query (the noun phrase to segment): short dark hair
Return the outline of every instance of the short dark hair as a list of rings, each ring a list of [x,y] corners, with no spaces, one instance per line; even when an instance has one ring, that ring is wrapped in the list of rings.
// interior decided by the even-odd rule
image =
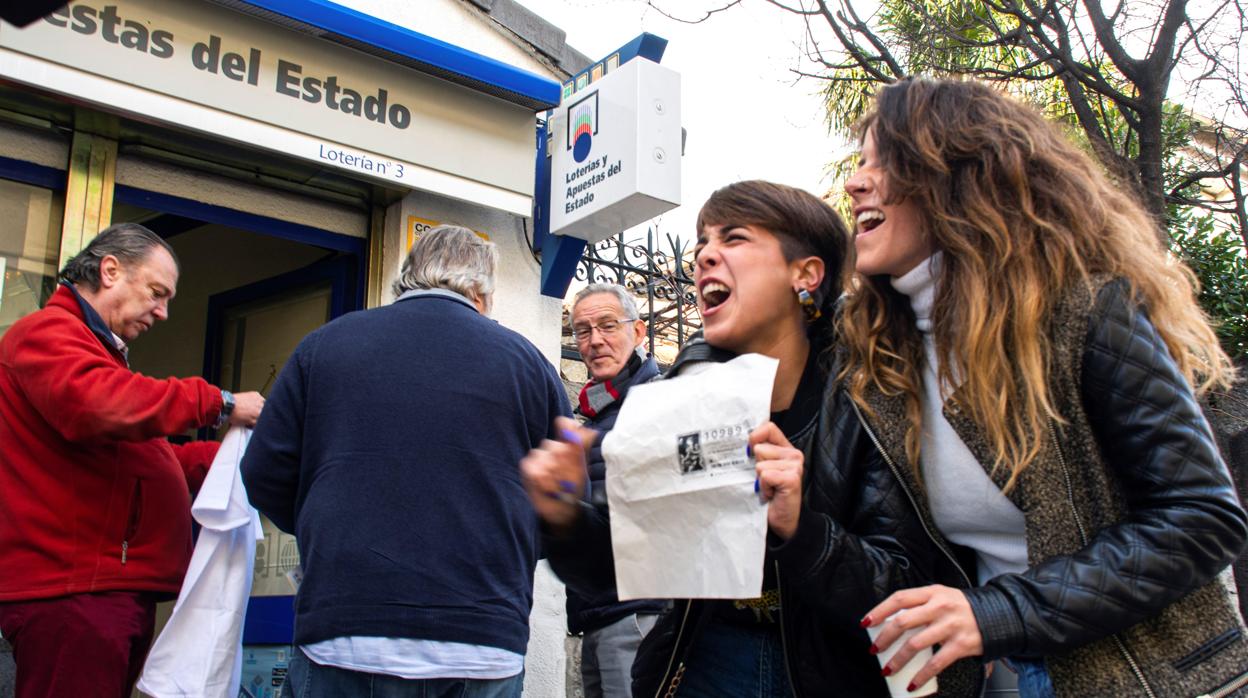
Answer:
[[[67,262],[59,275],[59,279],[64,282],[87,287],[92,291],[98,291],[100,287],[100,263],[104,257],[112,255],[127,267],[143,262],[155,247],[163,247],[181,270],[176,254],[170,245],[153,231],[137,223],[124,222],[112,225],[102,231],[82,250]]]
[[[852,238],[840,215],[829,205],[808,192],[794,187],[760,180],[747,180],[731,184],[714,191],[698,213],[697,230],[700,234],[706,225],[754,225],[765,229],[778,237],[786,261],[792,261],[801,257],[816,256],[824,260],[825,276],[815,294],[816,301],[827,316],[843,290],[846,262]]]

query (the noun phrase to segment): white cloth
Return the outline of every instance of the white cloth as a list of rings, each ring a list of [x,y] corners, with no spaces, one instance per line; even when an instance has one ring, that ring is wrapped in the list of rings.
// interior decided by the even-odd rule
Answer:
[[[259,517],[250,504],[238,469],[252,430],[234,426],[227,434],[192,507],[192,514],[202,527],[173,614],[151,649],[137,687],[141,692],[158,697],[233,698],[238,695],[242,665],[241,640],[243,621],[251,588],[257,538],[263,537]]]
[[[124,340],[120,336],[115,333],[112,333],[112,337],[114,344],[118,350],[126,360],[128,365],[128,348]]]
[[[932,316],[941,256],[937,253],[903,276],[892,280],[893,288],[909,297],[924,343],[926,362],[923,371],[922,432],[920,465],[934,521],[944,536],[952,542],[972,549],[976,552],[979,584],[1001,574],[1023,572],[1028,566],[1024,516],[991,479],[943,414],[944,405],[951,392],[950,386],[940,384],[937,372],[938,360],[933,332]]]
[[[524,656],[501,648],[463,643],[405,638],[362,636],[337,637],[300,648],[308,658],[317,663],[356,671],[394,676],[406,679],[460,678],[473,679],[502,679],[516,676],[524,669]]]

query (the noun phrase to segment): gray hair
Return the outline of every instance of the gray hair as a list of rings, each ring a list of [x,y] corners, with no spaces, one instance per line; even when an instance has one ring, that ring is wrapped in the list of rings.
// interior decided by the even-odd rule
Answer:
[[[498,262],[498,247],[466,228],[449,225],[440,225],[429,230],[416,240],[403,262],[400,274],[392,286],[396,297],[414,289],[445,289],[482,303],[488,313],[494,289],[494,275]]]
[[[85,287],[94,293],[100,289],[100,265],[105,256],[113,256],[125,267],[129,268],[144,261],[155,247],[163,247],[170,255],[180,272],[180,265],[172,247],[153,231],[137,223],[124,222],[110,226],[96,235],[86,247],[68,261],[59,274],[59,279],[64,282]]]
[[[594,283],[587,286],[575,295],[572,310],[585,298],[592,295],[603,293],[614,295],[618,301],[624,314],[624,319],[631,321],[640,319],[640,315],[634,299],[628,289],[618,284],[602,283]]]

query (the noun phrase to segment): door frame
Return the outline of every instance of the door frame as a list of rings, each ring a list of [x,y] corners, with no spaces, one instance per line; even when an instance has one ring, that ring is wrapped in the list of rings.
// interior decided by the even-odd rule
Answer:
[[[193,219],[206,223],[222,225],[353,255],[356,259],[356,288],[351,289],[349,309],[361,309],[365,307],[365,287],[357,281],[367,278],[368,237],[354,237],[280,219],[121,184],[116,184],[114,192],[115,201]]]
[[[350,306],[351,291],[358,283],[357,266],[349,255],[332,259],[320,261],[298,269],[209,296],[207,314],[207,328],[205,339],[203,376],[210,384],[219,385],[220,375],[220,362],[225,348],[220,345],[224,335],[225,312],[230,308],[285,292],[329,282],[331,290],[328,321],[357,308]]]
[[[293,288],[292,283],[310,284],[328,279],[332,282],[330,320],[348,311],[365,308],[369,240],[331,232],[309,226],[153,191],[117,184],[114,189],[114,200],[148,209],[311,245],[346,254],[242,287],[210,296],[205,347],[204,377],[212,381],[220,378],[215,367],[219,353],[221,325],[225,307],[288,288]],[[244,619],[243,640],[244,644],[266,644],[289,645],[293,644],[294,600],[293,596],[250,597]]]
[[[331,286],[328,321],[354,309],[348,304],[352,297],[350,290],[359,278],[357,266],[349,255],[335,258],[312,263],[308,266],[209,296],[204,372],[205,378],[214,385],[219,385],[226,311],[233,307],[269,297],[275,294],[314,286],[329,281]],[[243,644],[264,644],[291,645],[293,641],[294,619],[294,595],[249,597],[244,620],[242,638]]]

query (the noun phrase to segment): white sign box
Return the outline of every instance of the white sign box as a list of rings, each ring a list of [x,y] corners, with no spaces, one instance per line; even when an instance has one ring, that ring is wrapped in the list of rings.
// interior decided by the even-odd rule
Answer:
[[[550,232],[596,242],[644,222],[679,205],[681,148],[680,79],[677,73],[648,60],[637,57],[564,100],[550,119],[552,168]]]

